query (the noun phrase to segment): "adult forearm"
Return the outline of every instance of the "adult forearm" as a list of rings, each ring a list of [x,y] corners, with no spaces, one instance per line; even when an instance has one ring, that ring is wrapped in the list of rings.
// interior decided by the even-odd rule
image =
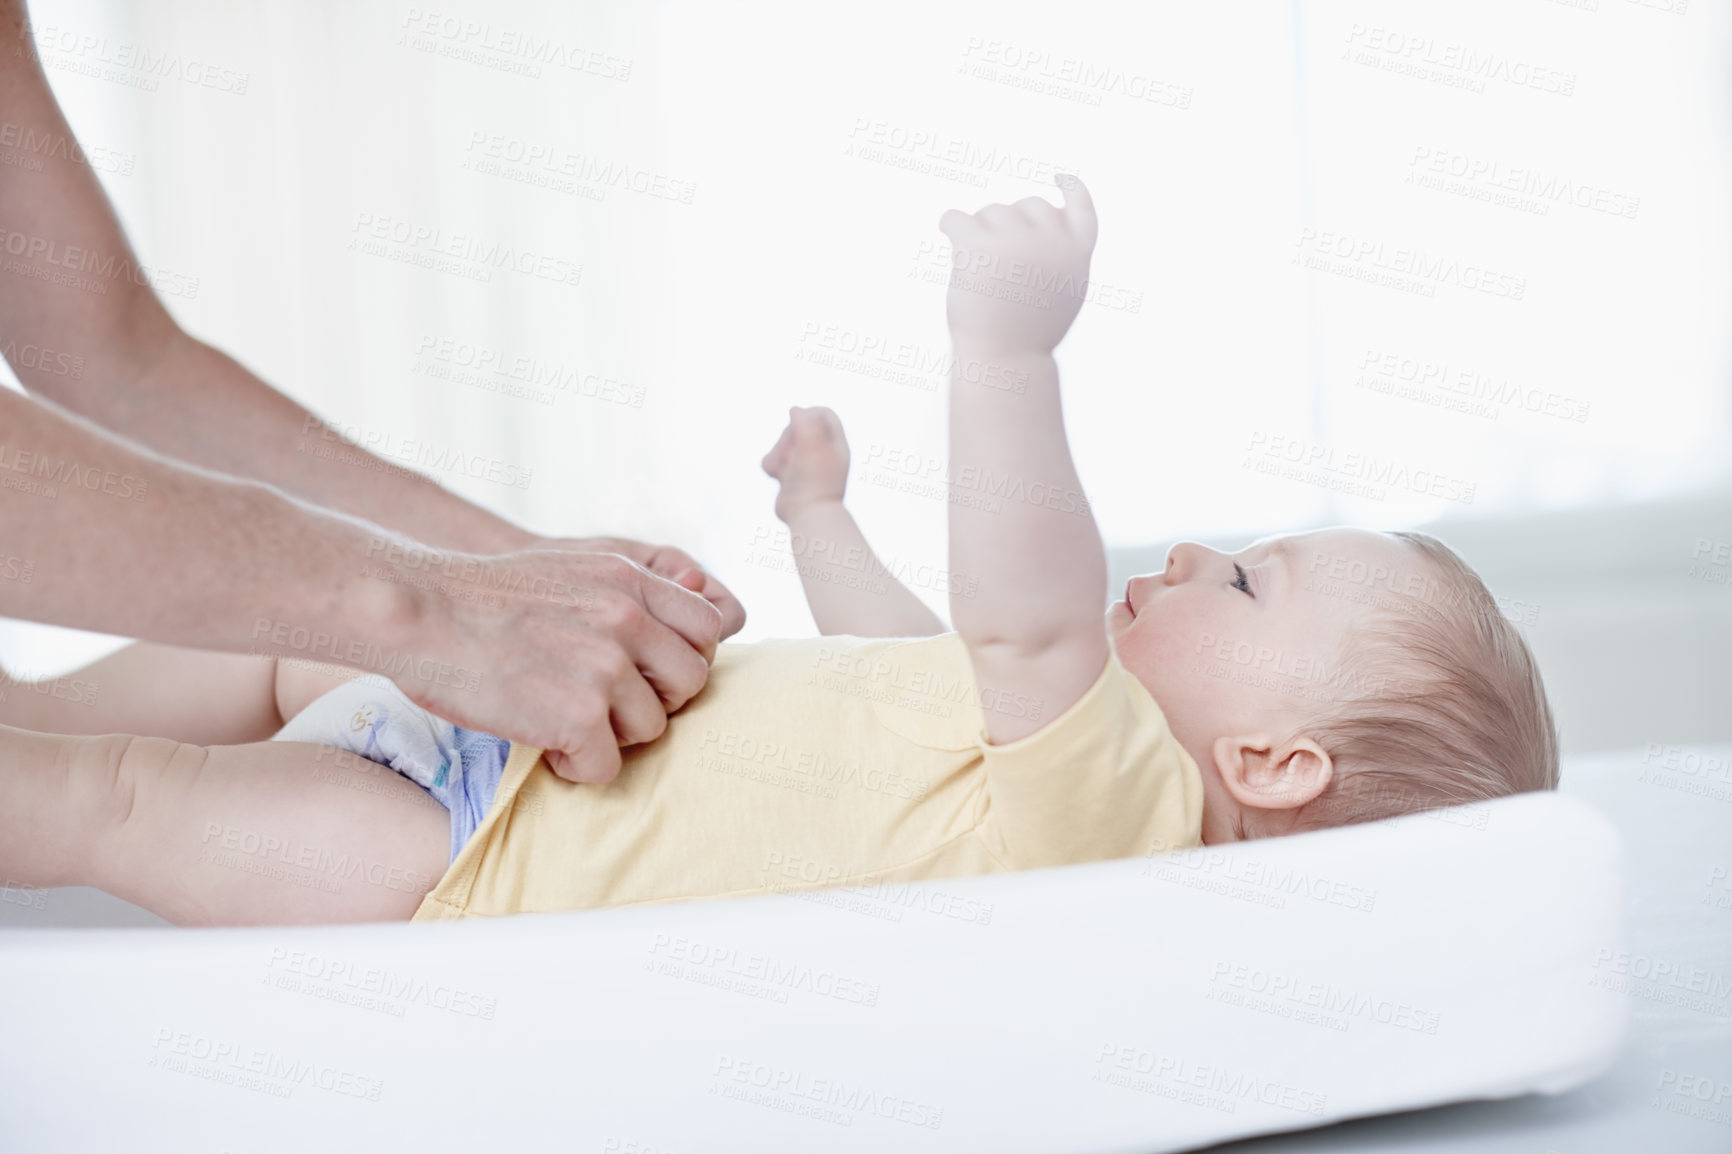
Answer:
[[[210,469],[265,482],[307,501],[392,528],[428,544],[474,552],[503,553],[529,547],[535,538],[525,530],[446,490],[430,478],[367,450],[370,432],[335,429],[263,381],[226,354],[176,329],[138,378],[126,387],[94,391],[72,407],[106,427],[167,455]],[[201,413],[199,421],[184,420],[185,413]]]
[[[0,614],[199,648],[292,655],[306,652],[311,632],[397,646],[413,627],[421,605],[413,589],[363,576],[364,560],[391,536],[375,525],[312,507],[260,484],[194,469],[152,454],[54,408],[7,392],[0,392],[0,516],[8,549],[31,579],[0,581]],[[326,659],[341,660],[333,648]]]
[[[168,457],[232,476],[264,482],[305,501],[384,525],[431,545],[474,552],[503,553],[529,547],[535,539],[527,531],[448,491],[427,476],[368,451],[356,436],[346,436],[267,384],[225,353],[193,338],[164,317],[162,324],[118,328],[107,335],[108,352],[86,364],[80,378],[20,368],[25,387],[102,427]],[[42,348],[62,337],[38,337]]]
[[[705,681],[723,616],[701,596],[612,554],[544,550],[494,557],[428,548],[365,521],[313,507],[265,485],[202,470],[157,456],[40,402],[0,389],[0,614],[108,632],[180,646],[306,659],[387,675],[417,703],[456,723],[546,750],[557,771],[574,780],[606,782],[620,770],[619,745],[652,741]]]
[[[33,54],[20,0],[0,0],[0,23],[16,49],[0,54],[0,102],[10,129],[38,146],[41,164],[0,166],[0,237],[9,260],[0,274],[0,346],[26,389],[142,445],[205,468],[265,482],[306,500],[384,524],[434,545],[488,553],[529,547],[531,535],[408,469],[338,439],[304,409],[226,355],[183,332],[164,307],[153,286],[162,273],[141,262],[83,151],[71,131]]]

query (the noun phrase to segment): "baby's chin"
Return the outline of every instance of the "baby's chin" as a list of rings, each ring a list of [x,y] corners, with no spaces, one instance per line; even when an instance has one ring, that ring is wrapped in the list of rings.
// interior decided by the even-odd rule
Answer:
[[[1107,609],[1105,616],[1105,623],[1110,637],[1116,640],[1134,621],[1134,617],[1124,601],[1116,601]]]

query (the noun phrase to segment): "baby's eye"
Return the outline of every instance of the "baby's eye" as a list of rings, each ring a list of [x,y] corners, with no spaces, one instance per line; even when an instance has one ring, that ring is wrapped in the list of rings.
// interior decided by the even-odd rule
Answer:
[[[1248,579],[1245,570],[1236,561],[1233,566],[1237,577],[1231,586],[1254,597],[1248,583]]]

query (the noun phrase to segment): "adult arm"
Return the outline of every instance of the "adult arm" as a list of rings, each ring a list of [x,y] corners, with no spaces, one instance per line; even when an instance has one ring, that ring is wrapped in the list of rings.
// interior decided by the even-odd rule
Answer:
[[[533,547],[534,536],[398,464],[381,460],[358,445],[337,442],[327,425],[227,355],[189,335],[170,316],[152,286],[83,150],[79,147],[32,50],[23,0],[0,0],[0,23],[12,48],[0,54],[0,107],[21,148],[41,166],[0,165],[0,344],[25,389],[162,454],[223,473],[264,481],[307,501],[391,527],[434,545],[496,554]]]
[[[73,136],[33,52],[22,0],[0,0],[0,25],[20,50],[0,53],[0,106],[6,109],[6,130],[35,165],[0,165],[0,346],[25,389],[165,456],[229,475],[263,481],[306,501],[384,525],[430,545],[489,554],[545,549],[619,552],[658,574],[697,589],[722,612],[724,638],[742,628],[745,612],[727,588],[680,551],[626,540],[543,539],[444,489],[431,479],[340,439],[330,427],[225,354],[186,333],[167,312],[133,250],[84,152]],[[679,577],[690,568],[703,575],[701,582]]]
[[[385,674],[419,704],[454,722],[549,750],[554,769],[573,780],[609,781],[620,768],[618,745],[652,740],[665,729],[666,717],[701,688],[720,628],[720,613],[702,598],[616,554],[537,551],[495,556],[438,552],[364,521],[309,505],[266,485],[193,468],[152,454],[48,405],[0,388],[0,535],[8,558],[0,573],[29,571],[30,579],[0,580],[0,614],[135,637],[179,646],[295,658]]]

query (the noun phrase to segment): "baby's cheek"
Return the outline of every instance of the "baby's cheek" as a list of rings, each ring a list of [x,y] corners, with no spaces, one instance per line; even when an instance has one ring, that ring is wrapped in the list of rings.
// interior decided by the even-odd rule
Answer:
[[[1146,673],[1137,673],[1154,695],[1170,708],[1219,694],[1223,688],[1220,672],[1220,650],[1233,651],[1234,640],[1211,623],[1188,614],[1168,613],[1158,619],[1138,620],[1137,626],[1146,626],[1132,642]]]
[[[1182,644],[1176,644],[1172,635],[1156,627],[1156,623],[1139,618],[1115,640],[1115,647],[1121,663],[1159,699],[1159,687],[1170,685],[1188,659]]]
[[[1132,633],[1137,647],[1150,660],[1166,665],[1178,662],[1194,662],[1203,658],[1218,639],[1206,623],[1198,621],[1194,615],[1184,612],[1184,606],[1163,605],[1158,612],[1152,606],[1133,623]]]

